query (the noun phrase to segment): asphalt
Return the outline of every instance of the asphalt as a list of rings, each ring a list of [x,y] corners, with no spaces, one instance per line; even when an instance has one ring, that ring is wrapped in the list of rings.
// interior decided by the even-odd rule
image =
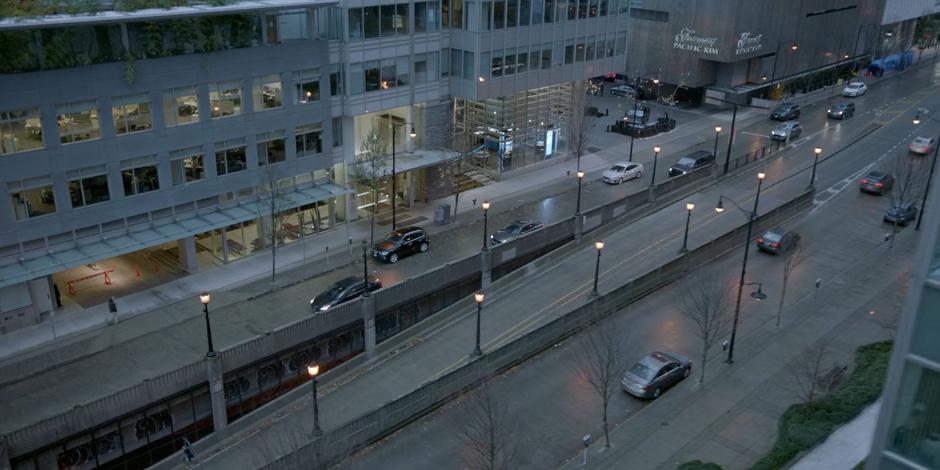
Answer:
[[[915,107],[936,105],[935,84],[927,90],[911,91],[911,83],[903,83],[903,77],[878,87],[857,102],[872,113],[866,119],[864,110],[852,121],[823,124],[823,129],[795,145],[807,152],[792,151],[777,159],[765,163],[758,169],[767,173],[761,207],[771,207],[781,203],[805,188],[808,183],[811,149],[814,145],[832,149],[852,142],[873,118],[884,124],[881,130],[837,155],[822,160],[817,175],[817,188],[830,188],[820,192],[819,206],[823,207],[863,173],[904,145],[914,134],[907,117]],[[402,395],[418,385],[462,364],[472,346],[472,312],[468,312],[415,342],[417,346],[375,363],[370,369],[324,393],[320,402],[321,422],[327,429],[340,424],[375,406]],[[488,301],[484,310],[483,351],[497,347],[585,302],[593,271],[594,247],[586,245],[516,291],[496,294],[492,302]],[[680,243],[685,216],[685,201],[681,201],[607,235],[599,288],[603,291],[675,256]],[[258,462],[271,458],[270,445],[290,441],[286,437],[305,427],[309,409],[301,403],[266,421],[265,427],[248,435],[238,435],[206,455],[201,467],[226,468],[241,462]],[[756,167],[694,196],[690,200],[703,209],[712,207],[720,194],[731,197],[746,208],[754,190]],[[694,214],[689,243],[694,246],[743,221],[743,215],[730,209],[719,216],[713,212]],[[868,224],[881,228],[879,214],[884,208],[871,205]],[[908,74],[911,81],[927,81],[932,74],[929,70]],[[739,348],[746,349],[749,340],[747,328],[742,326]],[[882,240],[879,228],[865,234],[872,243]],[[804,126],[808,129],[814,116],[804,120]],[[882,103],[877,109],[865,99]]]

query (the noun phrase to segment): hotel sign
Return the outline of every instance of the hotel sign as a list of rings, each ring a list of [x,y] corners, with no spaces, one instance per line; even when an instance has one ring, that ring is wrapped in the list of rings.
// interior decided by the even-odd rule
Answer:
[[[676,49],[710,55],[719,55],[719,50],[717,47],[718,37],[706,37],[698,36],[694,29],[684,28],[675,35],[673,47]]]
[[[748,32],[742,32],[739,37],[736,44],[735,55],[742,55],[756,52],[762,49],[762,34],[755,34]]]

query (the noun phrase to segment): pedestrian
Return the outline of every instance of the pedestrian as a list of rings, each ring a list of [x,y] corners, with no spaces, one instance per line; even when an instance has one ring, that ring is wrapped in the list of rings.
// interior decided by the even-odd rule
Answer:
[[[609,108],[605,108],[605,116],[608,116],[609,114]]]

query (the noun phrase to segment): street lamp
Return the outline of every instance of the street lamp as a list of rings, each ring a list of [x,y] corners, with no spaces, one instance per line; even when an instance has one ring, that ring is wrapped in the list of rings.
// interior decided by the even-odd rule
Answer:
[[[722,127],[720,126],[716,126],[715,129],[716,137],[715,135],[714,151],[713,153],[716,159],[718,156],[718,142],[720,133],[722,129]]]
[[[488,248],[487,238],[488,228],[487,229],[488,222],[488,210],[490,207],[490,202],[485,200],[482,204],[483,214],[484,219],[483,230],[483,241],[482,250],[487,252]]]
[[[319,437],[323,434],[319,424],[318,399],[317,394],[317,376],[319,372],[319,365],[315,362],[307,366],[308,375],[311,377],[312,385],[313,413],[313,426],[312,437]]]
[[[628,125],[627,129],[629,137],[631,138],[630,143],[630,147],[628,159],[629,162],[632,162],[634,142],[635,138],[630,132],[630,127],[634,127],[632,125]],[[628,124],[633,121],[637,119],[637,104],[638,106],[636,95],[633,98],[633,115],[631,116],[631,120]]]
[[[392,197],[391,201],[392,209],[392,230],[397,230],[396,205],[397,192],[396,185],[396,136],[397,126],[402,125],[411,125],[411,129],[409,135],[413,140],[417,135],[413,122],[405,122],[397,124],[394,121],[390,121],[392,129],[392,172],[391,176],[392,182]]]
[[[915,231],[919,231],[920,226],[923,219],[924,211],[934,172],[938,154],[938,150],[940,150],[940,145],[935,147],[935,151],[932,158],[927,181],[919,211],[916,224],[915,225]],[[913,121],[915,125],[920,123],[919,112],[915,117]],[[935,117],[930,119],[936,121]]]
[[[720,196],[718,204],[715,209],[719,214],[724,210],[723,203],[724,198],[728,200],[743,213],[748,217],[747,234],[744,246],[744,255],[742,264],[736,303],[733,319],[732,329],[727,358],[726,363],[733,364],[733,352],[740,309],[742,292],[745,285],[745,281],[746,269],[754,220],[757,218],[757,214],[759,198],[762,183],[765,177],[765,173],[757,173],[758,183],[753,210],[749,212],[742,208],[732,199],[724,196]]]
[[[597,251],[596,265],[595,268],[592,296],[599,296],[598,289],[599,266],[601,254],[605,243],[602,241],[595,241],[595,247]]]
[[[582,180],[585,175],[584,171],[577,171],[576,175],[578,184],[578,189],[576,203],[576,210],[575,215],[580,217],[581,211],[581,196]]]
[[[209,292],[204,292],[199,295],[200,301],[203,305],[203,309],[205,318],[208,349],[206,356],[211,358],[216,356],[216,352],[214,351],[212,338],[211,327],[209,316],[208,306],[211,300],[211,296]]]
[[[652,189],[655,185],[655,179],[657,166],[658,156],[662,147],[656,146],[653,148],[654,152],[654,158],[652,176],[650,187]]]
[[[476,337],[475,348],[471,356],[477,358],[482,356],[481,344],[481,309],[485,298],[485,294],[483,291],[479,291],[474,294],[474,299],[477,305],[476,326]]]
[[[817,165],[818,163],[819,157],[822,151],[822,149],[817,146],[814,150],[814,161],[812,169],[811,180],[808,189],[814,188],[815,178]]]
[[[679,251],[680,255],[681,254],[688,252],[687,245],[688,236],[690,225],[690,221],[693,209],[694,209],[694,204],[690,202],[686,204],[687,214],[687,218],[686,222],[682,247]]]
[[[363,297],[367,297],[371,295],[371,290],[369,289],[368,270],[367,242],[363,239],[362,245],[363,269],[363,279],[365,288],[362,294]]]
[[[660,81],[658,78],[656,78],[652,80],[653,83],[656,87],[656,100],[658,103],[660,96],[659,97],[660,92],[660,88],[659,85]]]

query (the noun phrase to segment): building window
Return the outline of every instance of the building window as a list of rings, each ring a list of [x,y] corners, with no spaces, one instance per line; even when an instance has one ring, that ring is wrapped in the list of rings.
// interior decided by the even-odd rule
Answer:
[[[551,68],[552,60],[552,50],[550,44],[544,44],[541,54],[541,66],[542,70]]]
[[[39,108],[26,109],[4,112],[0,112],[0,154],[4,155],[43,148],[43,140]]]
[[[414,83],[417,85],[427,83],[427,55],[424,53],[415,54],[414,65],[415,70],[414,73]]]
[[[64,144],[96,139],[100,138],[100,127],[99,118],[96,101],[86,101],[57,106],[57,120],[60,142]]]
[[[330,81],[330,90],[331,96],[338,96],[343,94],[343,84],[342,69],[341,64],[331,64]]]
[[[306,39],[308,38],[307,19],[307,15],[305,10],[292,10],[271,14],[265,15],[265,19],[267,32],[267,44],[276,44],[284,41]]]
[[[109,191],[106,166],[101,166],[68,172],[71,207],[76,208],[109,201]]]
[[[10,193],[16,220],[24,220],[50,214],[56,212],[55,200],[52,188],[51,179],[47,177],[33,179],[8,183],[7,186]]]
[[[513,28],[518,27],[518,13],[519,11],[518,0],[507,0],[507,17],[506,28]]]
[[[201,180],[205,178],[204,159],[204,155],[200,147],[174,151],[170,153],[170,163],[172,183],[176,186]]]
[[[198,99],[195,86],[191,86],[169,90],[164,93],[164,112],[167,127],[189,124],[199,121]]]
[[[372,61],[364,63],[365,87],[365,92],[375,91],[380,89],[380,65],[379,61]]]
[[[258,165],[272,164],[285,161],[286,157],[284,133],[283,130],[257,134]]]
[[[303,104],[320,100],[320,82],[319,69],[313,69],[294,73],[294,79],[296,90],[295,97],[297,104]]]
[[[493,7],[491,1],[484,1],[481,5],[481,20],[480,31],[489,31],[493,29],[493,13],[492,11]]]
[[[493,56],[491,60],[491,75],[494,77],[498,77],[502,76],[503,68],[503,51],[493,51]]]
[[[927,468],[936,468],[940,461],[937,451],[940,431],[940,373],[907,360],[900,389],[904,392],[899,395],[890,430],[889,440],[889,449]]]
[[[282,93],[280,77],[276,73],[255,79],[254,88],[254,106],[256,111],[278,108],[282,106]]]
[[[525,73],[528,69],[528,53],[524,52],[520,52],[522,53],[518,53],[516,63],[516,73]]]
[[[497,0],[493,2],[494,8],[493,7],[494,14],[493,29],[503,29],[505,26],[506,3],[505,5],[506,0]]]
[[[367,39],[380,37],[380,23],[379,6],[363,7],[363,14],[364,36]]]
[[[246,161],[246,148],[241,139],[222,143],[216,145],[216,150],[215,154],[217,175],[220,176],[245,170],[247,166]]]
[[[566,65],[574,63],[574,44],[565,44],[565,53],[564,62]],[[572,40],[568,40],[569,42]]]
[[[361,39],[363,36],[362,8],[347,8],[348,22],[348,33],[350,39]]]
[[[159,186],[158,169],[155,156],[151,156],[141,158],[126,160],[121,162],[122,178],[125,196],[130,196],[158,190]]]
[[[146,94],[139,94],[112,98],[112,113],[116,134],[120,135],[124,134],[149,130],[152,128],[152,122],[149,98]]]
[[[381,17],[381,36],[392,36],[408,33],[408,26],[409,4],[396,4],[391,5],[383,5],[380,7]]]
[[[333,117],[331,123],[332,121],[332,133],[333,147],[341,147],[343,142],[343,137],[342,118],[338,117]]]
[[[241,114],[241,88],[238,82],[234,81],[232,82],[218,82],[209,84],[209,98],[212,118],[217,118]]]
[[[317,124],[309,125],[297,128],[295,136],[296,152],[298,157],[303,157],[322,153],[322,131],[321,126],[318,122]]]

